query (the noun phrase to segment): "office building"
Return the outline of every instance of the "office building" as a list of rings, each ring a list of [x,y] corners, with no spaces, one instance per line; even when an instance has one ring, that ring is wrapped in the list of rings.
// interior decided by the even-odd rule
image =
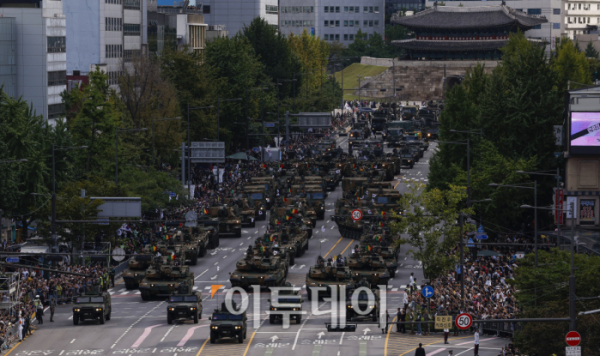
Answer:
[[[52,124],[55,119],[61,117],[64,109],[60,95],[66,88],[66,21],[63,12],[63,2],[54,0],[25,0],[18,2],[14,1],[0,0],[0,85],[4,85],[4,91],[14,98],[22,97],[31,104],[37,115],[41,115]]]
[[[207,26],[204,22],[204,18],[201,8],[190,6],[184,3],[170,6],[156,6],[156,0],[149,0],[148,5],[148,47],[151,54],[159,55],[166,46],[174,50],[181,50],[186,46],[195,52],[202,53],[206,45],[207,31]]]
[[[356,33],[360,30],[370,36],[378,32],[383,38],[385,29],[385,0],[357,0],[353,2],[334,0],[281,0],[279,26],[280,32],[286,35],[293,34],[301,34],[305,28],[308,33],[328,41],[338,41],[347,45],[354,41]]]
[[[67,72],[75,76],[92,71],[98,66],[107,73],[110,85],[116,85],[118,77],[122,67],[122,61],[127,61],[144,52],[147,41],[147,0],[63,0],[67,24],[67,36],[69,45],[67,49]]]
[[[274,27],[278,27],[278,0],[204,0],[202,3],[202,9],[205,23],[210,26],[220,25],[225,26],[223,29],[228,31],[228,36],[235,36],[245,25],[249,25],[256,17],[261,17]],[[199,0],[197,3],[199,8]]]

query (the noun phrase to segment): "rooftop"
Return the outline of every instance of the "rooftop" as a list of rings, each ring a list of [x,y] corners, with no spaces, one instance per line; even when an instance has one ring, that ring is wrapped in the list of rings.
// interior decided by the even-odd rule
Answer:
[[[468,51],[491,50],[503,47],[507,42],[507,40],[473,40],[467,41],[425,40],[407,39],[409,40],[402,40],[392,41],[392,44],[398,47],[407,49],[418,50],[443,51]]]
[[[411,16],[398,16],[398,14],[394,14],[391,19],[391,23],[415,29],[420,28],[470,29],[471,28],[484,28],[506,26],[516,26],[522,28],[528,29],[534,26],[547,22],[546,17],[539,15],[529,15],[509,7],[504,4],[495,6],[467,7],[458,7],[438,6],[437,2],[433,7],[417,13]]]

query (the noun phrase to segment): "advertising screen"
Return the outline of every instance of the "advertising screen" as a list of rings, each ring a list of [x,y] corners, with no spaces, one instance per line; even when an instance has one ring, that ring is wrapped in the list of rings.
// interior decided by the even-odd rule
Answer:
[[[569,140],[570,144],[570,154],[600,154],[600,112],[571,112],[570,136]]]

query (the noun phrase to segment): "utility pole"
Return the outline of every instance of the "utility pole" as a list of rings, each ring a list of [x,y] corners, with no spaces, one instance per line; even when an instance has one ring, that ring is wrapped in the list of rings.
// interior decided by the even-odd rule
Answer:
[[[361,75],[357,75],[358,83],[358,98],[359,102],[361,101],[360,96],[361,87],[360,85],[362,77]]]
[[[576,331],[576,290],[574,270],[575,270],[574,261],[574,257],[575,229],[575,225],[576,221],[574,213],[575,213],[575,204],[571,202],[570,212],[571,210],[571,244],[570,242],[571,250],[570,272],[569,281],[569,305],[570,327],[570,331]]]

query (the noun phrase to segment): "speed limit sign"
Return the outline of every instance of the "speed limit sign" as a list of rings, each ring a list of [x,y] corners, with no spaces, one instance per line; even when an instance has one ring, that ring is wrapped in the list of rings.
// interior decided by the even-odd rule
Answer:
[[[455,323],[458,328],[462,330],[465,330],[471,327],[473,321],[472,317],[468,314],[466,313],[462,313],[456,317]]]
[[[362,211],[358,209],[356,209],[352,211],[351,216],[354,221],[358,221],[362,219]]]

